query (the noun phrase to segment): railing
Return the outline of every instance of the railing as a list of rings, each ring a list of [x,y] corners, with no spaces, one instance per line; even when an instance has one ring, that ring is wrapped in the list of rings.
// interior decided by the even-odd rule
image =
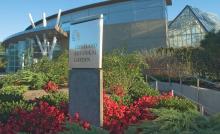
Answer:
[[[183,80],[185,78],[195,78],[196,80],[197,94],[197,101],[193,101],[198,103],[196,104],[199,104],[199,108],[201,113],[204,114],[205,110],[204,111],[205,107],[205,106],[201,104],[199,98],[200,98],[199,94],[202,87],[201,87],[200,83],[203,82],[213,85],[216,87],[218,86],[215,84],[215,83],[205,79],[200,78],[196,76],[182,76],[184,77],[180,77],[180,86],[182,86]],[[181,92],[181,96],[185,96],[182,94]],[[191,100],[193,100],[188,97],[187,98]],[[217,112],[213,110],[211,111],[213,112]],[[211,110],[210,108],[207,109]]]
[[[181,84],[184,78],[186,79],[187,78],[193,78],[197,79],[197,85],[199,88],[200,84],[200,81],[207,82],[205,83],[211,84],[217,86],[217,84],[211,81],[201,78],[197,76],[191,76],[187,75],[189,76],[184,76],[180,77],[180,82]]]
[[[196,101],[190,98],[179,92],[175,91],[175,94],[179,96],[181,96],[185,98],[186,98],[194,103],[198,106],[199,110],[199,112],[203,115],[205,115],[205,109],[208,109],[209,112],[214,113],[215,113],[219,112],[212,109],[210,109],[210,108],[205,106],[198,101]]]
[[[200,84],[202,82],[204,82],[215,86],[218,85],[208,80],[199,78],[200,77],[192,76],[184,76],[179,78],[179,83],[174,83],[169,80],[169,82],[167,82],[167,85],[171,88],[180,88],[175,90],[174,89],[175,94],[186,98],[192,101],[199,106],[199,111],[203,114],[205,113],[205,109],[209,111],[211,113],[216,113],[219,112],[214,110],[214,109],[208,107],[203,104],[202,103],[200,99],[202,99],[204,102],[204,97],[202,98],[200,98],[200,91],[202,88]],[[159,89],[159,82],[161,85],[161,81],[160,81],[156,78],[152,76],[148,75],[146,75],[146,81],[149,81],[147,80],[151,79],[154,81],[150,83],[156,82],[155,83],[155,87],[158,91]],[[185,85],[183,83],[184,80],[190,78],[196,79],[196,84],[195,86],[191,85]],[[191,94],[189,93],[194,93],[195,96],[194,96]],[[188,89],[185,91],[183,91],[183,89]],[[193,89],[193,91],[189,90],[192,89]],[[164,87],[162,88],[166,88],[168,87]],[[211,90],[207,88],[207,89],[211,91]],[[159,90],[163,90],[165,89],[161,89]],[[188,88],[186,87],[185,86],[188,86]],[[184,87],[182,86],[184,85]],[[213,90],[212,92],[214,92]],[[217,92],[216,90],[215,92]],[[206,91],[205,93],[207,93]],[[179,85],[176,85],[177,84]],[[175,86],[172,86],[173,85]]]
[[[149,79],[153,79],[151,80],[155,81],[155,89],[158,90],[159,90],[158,87],[158,83],[159,81],[154,77],[149,75],[145,75],[147,76],[144,78],[146,78],[146,82],[148,82]]]

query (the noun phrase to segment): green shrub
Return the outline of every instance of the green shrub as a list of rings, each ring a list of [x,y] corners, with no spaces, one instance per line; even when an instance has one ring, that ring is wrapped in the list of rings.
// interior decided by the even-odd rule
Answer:
[[[204,128],[208,128],[208,119],[200,115],[198,112],[194,111],[180,112],[176,110],[170,109],[158,109],[160,110],[153,109],[155,110],[151,110],[159,117],[153,121],[146,121],[141,124],[142,125],[133,126],[129,127],[128,131],[127,132],[128,134],[133,133],[138,131],[136,130],[143,132],[141,133],[146,133],[165,134],[196,134],[200,132],[203,128],[200,127],[199,124],[200,123],[202,123]],[[198,122],[196,124],[196,121],[201,121],[198,124]]]
[[[7,75],[1,79],[1,84],[4,88],[4,86],[19,85],[24,85],[29,86],[30,89],[41,89],[44,84],[48,81],[48,79],[44,74],[39,72],[40,73],[35,73],[29,70],[21,70],[19,71],[14,74],[9,74]]]
[[[68,62],[68,53],[65,51],[64,53],[60,55],[57,59],[51,60],[46,57],[43,57],[39,62],[34,64],[31,66],[26,69],[28,69],[36,73],[43,73],[48,77],[49,81],[52,81],[58,84],[62,84],[66,82],[67,82],[68,78],[68,69],[69,71]]]
[[[149,86],[143,81],[139,80],[141,81],[138,81],[133,85],[131,87],[128,91],[128,95],[131,96],[132,100],[136,100],[141,97],[146,95],[149,96],[155,96],[159,95],[159,91],[154,89]]]
[[[165,134],[219,134],[220,132],[220,115],[218,114],[214,116],[208,117],[203,116],[199,114],[199,113],[195,111],[191,111],[181,112],[177,110],[171,109],[165,109],[161,108],[163,109],[153,109],[152,112],[156,114],[159,117],[153,121],[145,121],[141,124],[130,126],[127,131],[128,134],[131,134],[139,132],[140,133],[146,133]]]
[[[23,96],[21,94],[13,93],[0,93],[0,101],[4,102],[8,102],[17,101],[23,100]]]
[[[210,118],[210,126],[213,126],[211,127],[213,131],[219,131],[220,133],[220,113],[219,113],[211,117]]]
[[[118,103],[120,103],[124,105],[129,106],[134,100],[130,97],[132,96],[126,95],[122,96],[118,96],[113,94],[112,96],[111,94],[111,99],[117,102]]]
[[[57,93],[53,93],[40,97],[42,98],[38,98],[40,99],[38,100],[45,101],[49,104],[55,106],[60,106],[58,105],[62,102],[68,102],[69,101],[68,98],[68,94],[63,92],[55,92]]]
[[[190,101],[191,100],[179,98],[177,97],[173,97],[175,98],[165,99],[160,100],[160,101],[156,107],[159,108],[164,108],[173,109],[183,112],[192,110],[196,111],[197,110],[197,106]]]
[[[23,100],[23,93],[27,91],[28,89],[28,87],[26,86],[6,86],[1,89],[0,90],[0,101],[4,102],[8,102],[17,101]]]
[[[48,78],[42,73],[41,72],[35,73],[29,70],[22,70],[18,72],[17,71],[17,76],[16,83],[20,85],[25,85],[30,86],[30,89],[42,89],[42,88],[48,80]]]
[[[8,119],[11,113],[12,112],[17,108],[19,108],[30,111],[31,109],[32,111],[32,109],[35,104],[31,103],[21,100],[20,101],[4,102],[0,101],[0,122],[6,122]]]
[[[16,74],[9,74],[1,78],[0,79],[0,88],[4,87],[2,86],[12,85],[15,81]]]
[[[91,130],[87,131],[82,128],[82,127],[77,124],[76,123],[72,124],[67,123],[66,126],[67,130],[59,133],[60,134],[76,134],[74,133],[79,134],[108,134],[108,132],[100,128],[92,127]]]
[[[26,86],[21,85],[23,86],[16,86],[12,85],[10,86],[6,86],[1,89],[0,88],[0,93],[11,94],[18,94],[22,95],[24,93],[28,90],[28,87]]]
[[[110,88],[113,86],[118,85],[123,87],[125,95],[128,91],[132,89],[136,90],[137,89],[133,88],[140,80],[142,83],[144,79],[142,74],[142,70],[147,67],[141,54],[136,53],[130,54],[125,53],[127,52],[119,51],[114,51],[114,52],[109,54],[105,54],[103,61],[104,79],[104,86],[106,90],[110,92]]]
[[[199,47],[192,47],[170,48],[161,48],[148,51],[145,54],[146,61],[149,66],[149,68],[148,73],[155,76],[163,76],[167,78],[169,77],[172,79],[178,78],[180,76],[184,76],[188,75],[193,76],[199,76],[199,77],[215,81],[219,81],[220,77],[220,70],[219,72],[220,65],[219,56],[220,58],[219,40],[220,32],[215,33],[211,32],[210,34],[209,32],[201,42],[201,46]]]

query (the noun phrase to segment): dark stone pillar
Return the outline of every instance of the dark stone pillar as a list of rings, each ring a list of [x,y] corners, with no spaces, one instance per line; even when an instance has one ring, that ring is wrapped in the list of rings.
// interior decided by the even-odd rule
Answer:
[[[102,78],[103,73],[102,70],[98,69],[75,69],[75,68],[70,71],[69,88],[70,105],[69,106],[70,114],[72,115],[77,112],[81,113],[80,114],[80,119],[85,120],[89,122],[93,125],[99,127],[103,125],[103,82]]]

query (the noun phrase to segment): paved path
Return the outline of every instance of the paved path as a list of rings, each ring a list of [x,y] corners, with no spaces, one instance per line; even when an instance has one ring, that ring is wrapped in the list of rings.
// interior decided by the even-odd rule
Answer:
[[[194,86],[189,86],[182,84],[182,85],[175,83],[170,83],[172,84],[165,82],[158,82],[158,89],[162,91],[170,90],[174,90],[174,93],[178,95],[183,96],[203,106],[206,113],[207,112],[209,114],[215,114],[220,112],[220,91],[213,90],[205,88],[198,88]],[[152,86],[155,87],[155,83],[152,83]]]
[[[45,95],[48,95],[48,93],[43,90],[29,90],[23,94],[25,100],[32,100],[36,98],[39,98]],[[64,92],[68,94],[68,89],[66,88],[62,88],[64,89],[60,89],[59,92]]]

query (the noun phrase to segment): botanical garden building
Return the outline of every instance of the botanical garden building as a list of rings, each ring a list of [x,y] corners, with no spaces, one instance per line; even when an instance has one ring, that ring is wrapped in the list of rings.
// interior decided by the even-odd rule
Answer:
[[[38,61],[39,58],[43,56],[47,56],[50,58],[56,57],[59,53],[68,48],[68,36],[71,22],[84,17],[103,14],[104,16],[104,27],[103,52],[110,51],[117,48],[126,48],[128,51],[143,50],[154,48],[165,47],[167,46],[167,33],[168,29],[167,20],[167,5],[172,5],[172,0],[109,0],[105,1],[61,12],[61,11],[57,14],[47,17],[45,13],[43,15],[43,19],[35,22],[30,13],[29,17],[31,21],[31,25],[27,27],[24,31],[12,35],[3,41],[3,43],[6,48],[7,61],[7,65],[6,72],[13,72],[26,66]]]
[[[129,52],[143,50],[148,50],[153,48],[170,47],[180,47],[199,46],[206,33],[211,31],[220,29],[220,21],[217,16],[200,10],[187,5],[174,20],[168,24],[167,6],[172,4],[172,0],[110,0],[64,11],[54,15],[47,17],[45,13],[43,15],[43,19],[36,22],[34,22],[31,14],[29,16],[31,23],[26,29],[9,37],[3,41],[3,45],[5,46],[6,50],[7,63],[6,72],[14,72],[26,66],[36,62],[43,56],[47,56],[51,59],[59,55],[64,50],[68,50],[70,25],[74,21],[81,18],[90,16],[104,14],[103,49],[104,52],[108,52],[115,49],[124,48]]]
[[[210,13],[204,12],[196,8],[190,7],[192,6],[187,5],[179,14],[174,20],[170,22],[168,27],[169,29],[169,46],[172,47],[190,47],[199,46],[200,44],[200,42],[204,37],[207,32],[210,32],[214,30],[219,30],[220,28],[220,19],[215,15]]]

